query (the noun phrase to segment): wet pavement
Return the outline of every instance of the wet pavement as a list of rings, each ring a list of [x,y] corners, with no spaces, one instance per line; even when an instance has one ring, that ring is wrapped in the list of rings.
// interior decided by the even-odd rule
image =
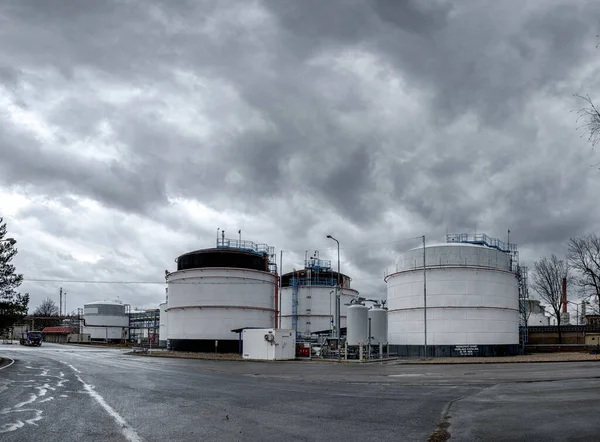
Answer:
[[[600,422],[595,418],[600,390],[600,363],[594,362],[521,364],[459,365],[409,365],[396,362],[377,364],[345,365],[304,362],[267,363],[160,358],[128,355],[122,350],[94,347],[45,344],[40,348],[0,345],[0,356],[14,359],[14,364],[0,368],[0,441],[43,440],[47,442],[69,440],[102,441],[110,440],[137,441],[196,440],[235,441],[295,440],[319,441],[380,440],[426,441],[441,422],[454,440],[593,440],[600,430]]]

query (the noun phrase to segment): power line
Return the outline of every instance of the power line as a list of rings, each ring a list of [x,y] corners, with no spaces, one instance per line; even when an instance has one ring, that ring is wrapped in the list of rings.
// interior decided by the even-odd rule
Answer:
[[[410,241],[417,240],[422,237],[409,237],[401,239],[390,241],[378,243],[371,243],[363,245],[354,246],[340,247],[340,251],[342,250],[346,250],[362,248],[366,248],[379,246],[392,244]],[[331,248],[319,249],[313,248],[319,252],[330,251],[336,251],[338,248]],[[314,249],[312,248],[308,248],[309,251]]]
[[[99,280],[76,280],[54,279],[40,279],[36,278],[26,279],[24,277],[23,282],[40,282],[63,283],[72,283],[95,284],[167,284],[167,281],[121,281]],[[224,282],[215,282],[201,281],[197,282],[179,281],[171,281],[170,284],[180,284],[205,285],[209,284],[216,285],[221,285],[225,284],[229,285],[236,284],[273,284],[273,282],[267,281],[243,282],[228,281]]]
[[[128,284],[133,285],[137,284],[142,285],[159,285],[168,284],[164,281],[122,281],[100,280],[75,280],[53,279],[40,279],[34,278],[32,279],[24,279],[23,282],[42,282],[62,284],[72,283],[83,284]],[[233,285],[237,284],[241,285],[258,284],[273,284],[273,282],[265,281],[241,282],[232,281],[220,282],[198,281],[172,281],[168,283],[170,284],[208,285]],[[356,278],[352,278],[353,282],[359,281],[384,279],[381,275],[376,277]]]

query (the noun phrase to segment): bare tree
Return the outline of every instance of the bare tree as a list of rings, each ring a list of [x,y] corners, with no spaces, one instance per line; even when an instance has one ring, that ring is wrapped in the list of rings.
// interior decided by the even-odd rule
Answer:
[[[33,316],[44,317],[59,316],[59,309],[54,300],[49,297],[42,301],[42,303],[33,311]]]
[[[587,137],[589,143],[594,147],[600,142],[600,109],[594,103],[588,94],[585,95],[575,94],[573,95],[583,100],[587,103],[586,106],[577,111],[578,117],[576,122],[581,123],[576,129],[583,129],[582,137]],[[600,42],[597,42],[596,48],[600,47]],[[599,162],[591,166],[599,166],[600,162]],[[600,34],[595,37],[600,37]]]
[[[568,257],[569,265],[578,272],[575,278],[575,283],[580,287],[585,298],[595,297],[600,307],[600,237],[595,234],[590,234],[585,236],[576,238],[570,238],[569,244]]]
[[[556,318],[558,329],[558,336],[559,344],[562,344],[561,323],[561,319],[560,315],[562,302],[562,284],[563,278],[569,278],[569,269],[567,263],[559,258],[553,253],[549,258],[545,257],[538,261],[534,262],[534,267],[532,277],[532,287],[537,292],[541,299],[550,306]]]
[[[578,129],[583,129],[582,137],[586,136],[588,140],[594,147],[600,140],[600,110],[593,102],[589,95],[582,96],[584,95],[575,94],[575,96],[583,100],[587,103],[586,107],[581,108],[577,112],[578,115],[577,122],[583,121],[578,127]]]

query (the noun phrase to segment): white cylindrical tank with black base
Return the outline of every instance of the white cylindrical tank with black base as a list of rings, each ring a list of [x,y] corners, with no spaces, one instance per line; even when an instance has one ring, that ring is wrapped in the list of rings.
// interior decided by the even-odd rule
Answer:
[[[217,248],[200,250],[181,255],[177,260],[177,271],[168,274],[167,337],[167,348],[178,351],[187,351],[237,353],[239,349],[239,333],[232,330],[247,328],[266,328],[274,326],[276,276],[271,267],[272,247],[245,241],[223,239],[218,240]]]
[[[368,319],[370,320],[371,334],[371,344],[373,345],[386,344],[388,332],[387,327],[387,309],[382,308],[379,304],[374,304],[368,311]]]
[[[346,336],[347,345],[352,346],[357,346],[361,344],[367,345],[369,343],[368,316],[368,312],[369,308],[362,304],[350,304],[347,309],[347,338]]]
[[[515,354],[519,352],[519,292],[516,268],[512,255],[497,248],[467,243],[443,243],[425,247],[426,270],[427,332],[428,356],[487,356]],[[410,250],[397,257],[395,272],[387,275],[388,341],[391,351],[399,355],[422,355],[424,344],[424,312],[423,247]]]

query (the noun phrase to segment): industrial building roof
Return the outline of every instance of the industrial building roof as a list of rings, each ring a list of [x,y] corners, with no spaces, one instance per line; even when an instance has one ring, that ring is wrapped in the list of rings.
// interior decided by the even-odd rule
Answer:
[[[42,333],[47,334],[71,334],[72,332],[72,328],[67,326],[54,326],[52,327],[45,327],[42,331]]]

